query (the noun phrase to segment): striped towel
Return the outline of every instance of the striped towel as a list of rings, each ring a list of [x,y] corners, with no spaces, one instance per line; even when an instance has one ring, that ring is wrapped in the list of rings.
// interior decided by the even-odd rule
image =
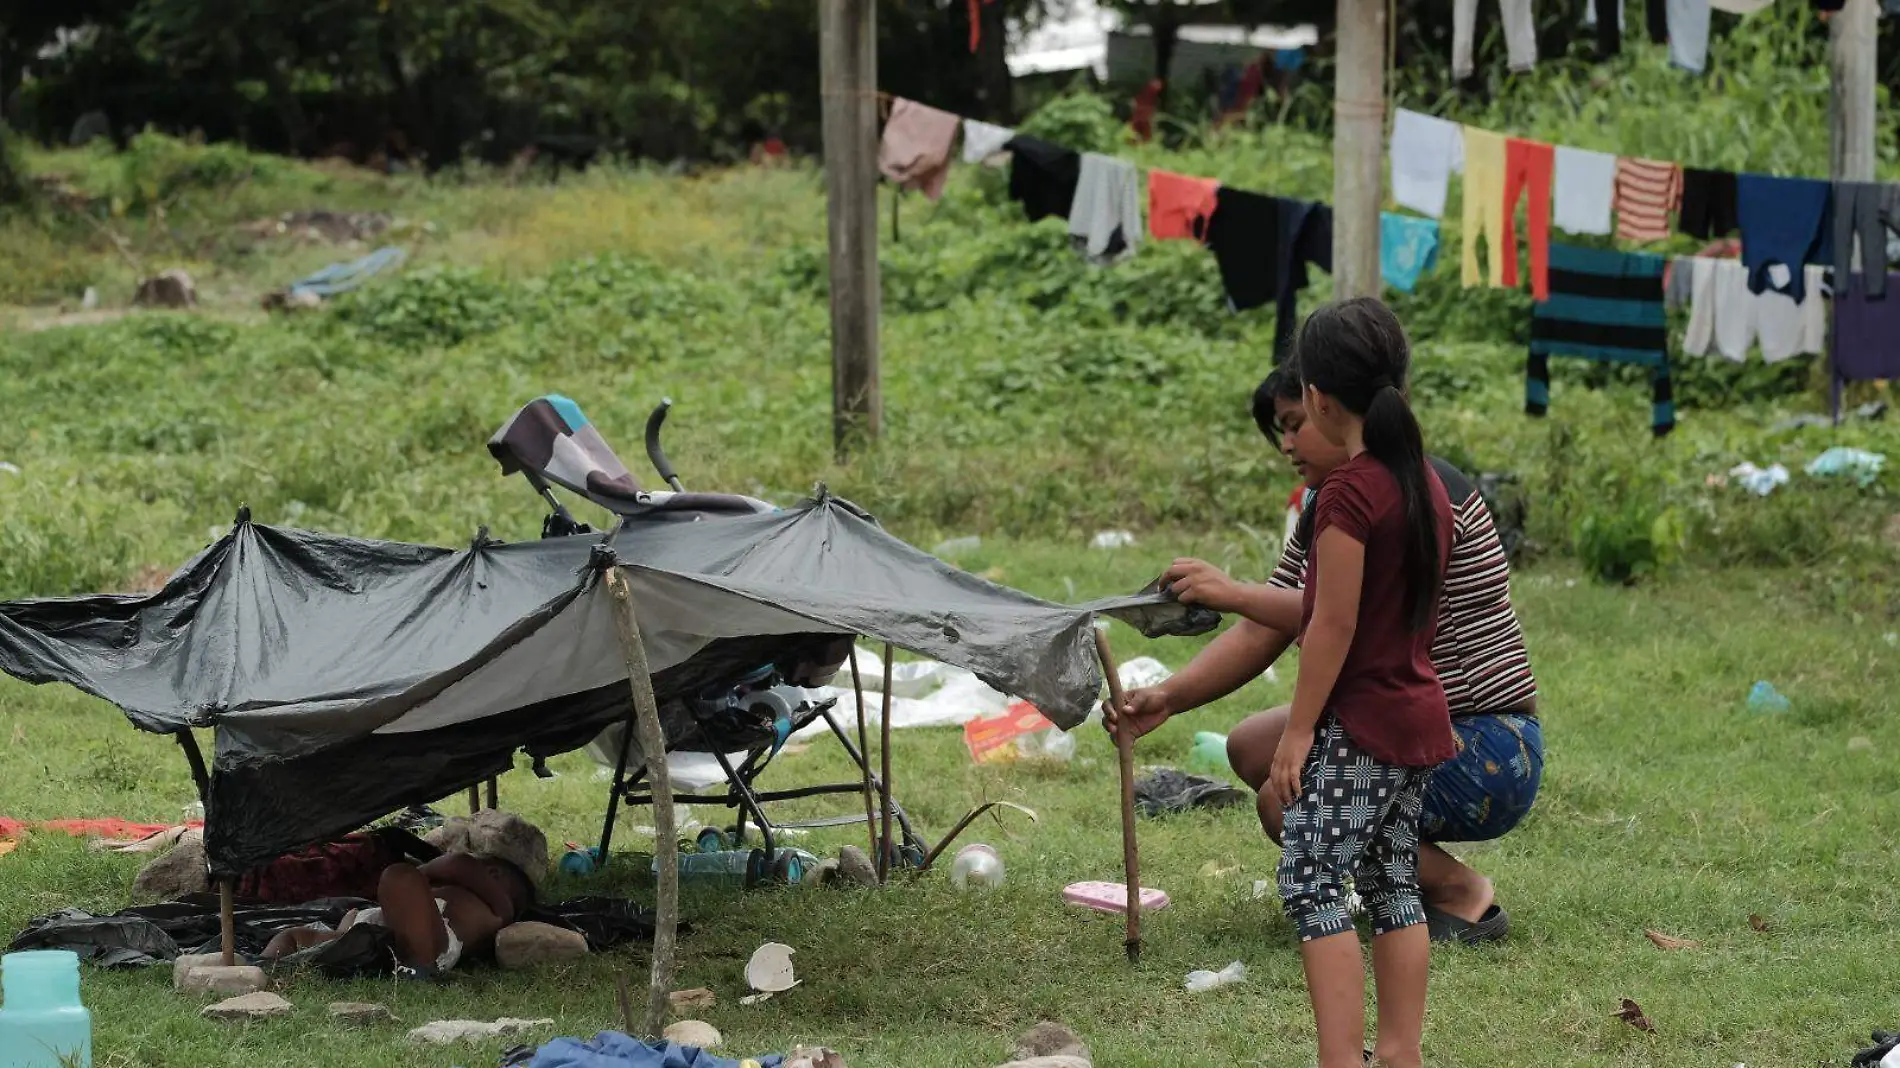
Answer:
[[[1549,264],[1551,298],[1533,304],[1531,337],[1526,372],[1526,412],[1544,416],[1549,406],[1549,355],[1562,355],[1647,366],[1652,369],[1652,431],[1659,438],[1676,425],[1669,370],[1663,276],[1666,259],[1656,254],[1624,252],[1551,244]]]
[[[1662,240],[1671,234],[1668,215],[1679,206],[1682,188],[1682,171],[1676,163],[1632,158],[1620,158],[1617,164],[1615,184],[1615,204],[1618,217],[1617,235],[1620,240],[1642,243]]]

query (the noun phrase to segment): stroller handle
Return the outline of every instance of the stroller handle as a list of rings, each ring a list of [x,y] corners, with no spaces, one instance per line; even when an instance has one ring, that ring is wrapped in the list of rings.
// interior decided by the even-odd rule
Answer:
[[[662,398],[661,402],[649,416],[645,428],[645,445],[648,458],[664,481],[676,492],[684,492],[683,485],[665,454],[661,444],[661,431],[673,402],[668,398]]]

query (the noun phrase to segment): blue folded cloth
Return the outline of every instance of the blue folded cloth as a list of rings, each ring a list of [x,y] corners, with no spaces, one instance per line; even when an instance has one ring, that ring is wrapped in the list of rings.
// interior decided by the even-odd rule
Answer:
[[[558,1038],[541,1047],[527,1068],[741,1068],[741,1062],[718,1056],[697,1048],[666,1041],[645,1043],[618,1032],[603,1031],[587,1042],[574,1038]],[[778,1068],[783,1058],[778,1054],[752,1059],[762,1068]]]

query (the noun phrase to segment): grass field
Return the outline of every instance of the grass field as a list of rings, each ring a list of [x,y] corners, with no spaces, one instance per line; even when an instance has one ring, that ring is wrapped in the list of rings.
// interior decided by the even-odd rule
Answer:
[[[1882,696],[1900,682],[1900,650],[1884,637],[1775,595],[1775,574],[1744,573],[1637,594],[1602,588],[1556,566],[1520,575],[1516,586],[1543,689],[1550,761],[1537,811],[1514,835],[1467,855],[1495,879],[1516,931],[1505,947],[1435,952],[1427,1059],[1441,1065],[1805,1065],[1844,1060],[1871,1027],[1892,1024],[1892,963],[1900,949],[1892,841],[1900,733]],[[990,896],[959,894],[942,874],[883,891],[789,890],[691,896],[680,986],[710,985],[722,1000],[706,1015],[739,1050],[768,1051],[800,1041],[831,1043],[856,1067],[948,1068],[1000,1062],[1014,1034],[1045,1017],[1076,1026],[1105,1066],[1250,1065],[1295,1068],[1311,1063],[1311,1031],[1290,930],[1273,902],[1252,900],[1252,879],[1270,877],[1275,854],[1245,809],[1142,823],[1145,882],[1169,890],[1175,905],[1150,917],[1140,966],[1124,963],[1119,922],[1062,906],[1059,888],[1078,878],[1114,878],[1119,864],[1113,747],[1090,726],[1067,767],[973,768],[954,729],[898,732],[894,748],[898,794],[926,829],[941,833],[970,805],[995,798],[1030,805],[1042,819],[979,823],[969,837],[996,845],[1009,868],[1005,887]],[[85,991],[98,1020],[99,1065],[482,1065],[496,1049],[421,1052],[402,1041],[403,1028],[438,1018],[555,1017],[559,1034],[614,1026],[613,974],[645,974],[638,948],[531,977],[470,968],[441,988],[297,978],[283,989],[299,1011],[283,1021],[238,1027],[200,1020],[160,972],[88,973]],[[162,821],[176,816],[192,790],[172,744],[133,732],[116,711],[72,694],[0,684],[0,811],[22,818],[109,814]],[[137,859],[92,853],[76,841],[42,834],[0,861],[0,929],[68,903],[103,909],[124,904]],[[1121,590],[1151,574],[1163,544],[1099,554],[1056,543],[1009,543],[971,561],[1041,594]],[[545,783],[521,771],[502,780],[502,798],[560,839],[593,840],[603,791],[585,757],[568,756]],[[1141,762],[1180,762],[1194,729],[1223,730],[1288,687],[1263,681],[1218,707],[1173,723],[1140,744]],[[768,1004],[740,1008],[745,956],[766,939],[792,944],[804,986]],[[360,1034],[331,1026],[324,1005],[351,999],[383,1000],[403,1021]],[[822,743],[779,764],[773,782],[815,781],[843,770],[843,758]],[[1187,970],[1246,963],[1246,985],[1196,996],[1180,989]],[[1774,678],[1794,703],[1786,715],[1754,716],[1741,707],[1754,678]],[[1117,650],[1182,663],[1195,642],[1146,642],[1118,630]],[[1624,996],[1637,1000],[1657,1027],[1645,1035],[1610,1017]],[[634,888],[623,873],[554,884],[554,893]],[[1644,938],[1645,928],[1701,942],[1700,948],[1664,953]],[[638,813],[622,820],[621,847],[645,848]],[[821,853],[858,835],[834,831],[807,844]]]
[[[1027,228],[998,194],[999,175],[961,171],[942,203],[904,202],[903,240],[884,247],[886,440],[855,463],[832,459],[821,190],[810,168],[679,177],[613,167],[551,187],[493,177],[393,180],[151,142],[124,158],[96,151],[35,154],[109,212],[0,218],[0,564],[0,599],[146,587],[227,528],[240,503],[261,521],[444,544],[535,536],[541,513],[524,485],[500,479],[481,444],[516,406],[548,390],[573,395],[632,460],[639,421],[662,394],[678,400],[670,448],[689,484],[791,500],[822,479],[918,546],[976,533],[984,544],[958,564],[1040,595],[1074,602],[1135,589],[1183,551],[1262,575],[1292,480],[1248,422],[1245,400],[1267,365],[1270,318],[1225,313],[1213,264],[1191,246],[1150,247],[1115,272],[1082,268],[1054,224]],[[1431,448],[1473,467],[1519,475],[1538,545],[1514,582],[1538,677],[1550,759],[1536,812],[1506,840],[1469,850],[1515,919],[1508,946],[1435,952],[1427,1057],[1435,1065],[1843,1066],[1873,1028],[1896,1025],[1900,729],[1890,707],[1900,673],[1894,467],[1866,485],[1806,477],[1800,465],[1837,443],[1900,455],[1900,420],[1786,429],[1781,419],[1821,408],[1818,363],[1677,363],[1682,427],[1652,442],[1644,384],[1580,366],[1560,366],[1549,420],[1522,417],[1524,295],[1462,289],[1443,263],[1400,308],[1415,341],[1415,394]],[[1119,873],[1114,751],[1092,726],[1064,767],[973,768],[954,730],[898,734],[897,792],[926,830],[940,833],[977,802],[1015,800],[1041,816],[976,825],[1007,861],[1007,884],[990,896],[958,894],[941,875],[878,891],[793,890],[691,895],[680,986],[713,986],[732,1053],[829,1043],[856,1068],[961,1068],[1001,1062],[1013,1036],[1044,1017],[1074,1025],[1104,1068],[1311,1064],[1311,1027],[1289,925],[1251,890],[1277,857],[1246,810],[1143,823],[1145,879],[1175,900],[1150,919],[1140,966],[1123,961],[1119,922],[1064,907],[1061,886]],[[561,1035],[614,1025],[613,976],[645,971],[637,947],[529,978],[472,967],[441,987],[289,980],[294,1017],[249,1027],[205,1022],[160,972],[86,974],[102,1067],[480,1065],[497,1049],[417,1050],[401,1033],[437,1017],[552,1016]],[[173,820],[193,797],[177,748],[89,698],[0,681],[0,815]],[[1588,97],[1573,107],[1526,108],[1527,88],[1468,118],[1522,134],[1665,155],[1669,131],[1609,142],[1602,111],[1625,97],[1707,139],[1702,163],[1738,166],[1747,130],[1781,170],[1820,150],[1812,98],[1764,77],[1718,98],[1649,79],[1590,94],[1552,64],[1552,90]],[[317,206],[392,211],[411,258],[404,270],[314,316],[266,317],[258,295],[360,249],[253,241],[244,223]],[[0,933],[54,908],[124,906],[138,861],[41,834],[0,858]],[[1324,143],[1272,126],[1143,160],[1308,196],[1331,188]],[[562,841],[596,837],[605,786],[578,754],[555,760],[556,780],[508,775],[502,798]],[[1181,762],[1195,729],[1223,730],[1290,691],[1290,670],[1141,742],[1142,762]],[[128,312],[134,269],[100,227],[118,234],[142,265],[189,266],[204,296],[195,313]],[[804,986],[761,1007],[739,1007],[744,959],[766,939],[794,945]],[[1761,500],[1721,480],[1738,461],[1788,464],[1794,482]],[[384,1000],[402,1022],[353,1033],[327,1021],[331,1000]],[[775,785],[836,777],[844,761],[823,744],[781,759]],[[1118,652],[1183,664],[1198,645],[1116,631]],[[1184,974],[1239,959],[1251,970],[1245,986],[1190,996]],[[623,867],[551,893],[647,892]],[[1761,717],[1742,707],[1757,678],[1790,695],[1790,712]],[[1638,564],[1639,584],[1606,587],[1593,576],[1606,564]],[[1096,530],[1135,530],[1134,549],[1088,550]],[[1646,1034],[1611,1017],[1628,996],[1656,1023]],[[822,854],[858,837],[840,831],[802,842]],[[75,314],[85,285],[105,296],[99,313]],[[1665,953],[1645,929],[1700,943]],[[640,849],[632,813],[615,842]]]

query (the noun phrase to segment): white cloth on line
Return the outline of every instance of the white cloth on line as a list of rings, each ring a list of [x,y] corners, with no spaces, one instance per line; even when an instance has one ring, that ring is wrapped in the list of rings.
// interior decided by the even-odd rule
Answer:
[[[1710,0],[1710,6],[1714,9],[1742,16],[1749,15],[1764,9],[1771,4],[1774,0]]]
[[[1711,0],[1665,0],[1670,61],[1677,67],[1695,73],[1702,73],[1706,67],[1710,26]]]
[[[1776,363],[1802,353],[1824,353],[1827,323],[1823,287],[1826,269],[1815,264],[1805,267],[1806,297],[1799,305],[1786,293],[1768,291],[1758,294],[1749,291],[1747,269],[1738,261],[1697,257],[1678,267],[1693,266],[1691,317],[1682,345],[1686,354],[1706,356],[1711,340],[1720,356],[1737,363],[1746,361],[1750,348],[1759,344],[1765,362]]]
[[[1463,143],[1461,127],[1450,121],[1401,108],[1396,111],[1390,143],[1392,193],[1397,204],[1432,218],[1442,218],[1451,173],[1463,170]]]
[[[1082,156],[1076,191],[1069,214],[1069,230],[1073,244],[1091,264],[1106,265],[1118,262],[1133,254],[1144,230],[1141,177],[1131,162],[1091,152]]]
[[[1606,235],[1611,232],[1617,158],[1611,154],[1557,145],[1555,151],[1552,222],[1558,228],[1574,234]]]
[[[1007,143],[1017,135],[1015,130],[972,119],[964,119],[963,126],[962,162],[969,164],[982,163],[1003,152]]]
[[[1505,35],[1509,68],[1516,73],[1533,69],[1537,61],[1536,25],[1531,0],[1499,0],[1499,8]],[[1452,72],[1455,79],[1464,79],[1473,72],[1472,51],[1478,0],[1454,0]]]

